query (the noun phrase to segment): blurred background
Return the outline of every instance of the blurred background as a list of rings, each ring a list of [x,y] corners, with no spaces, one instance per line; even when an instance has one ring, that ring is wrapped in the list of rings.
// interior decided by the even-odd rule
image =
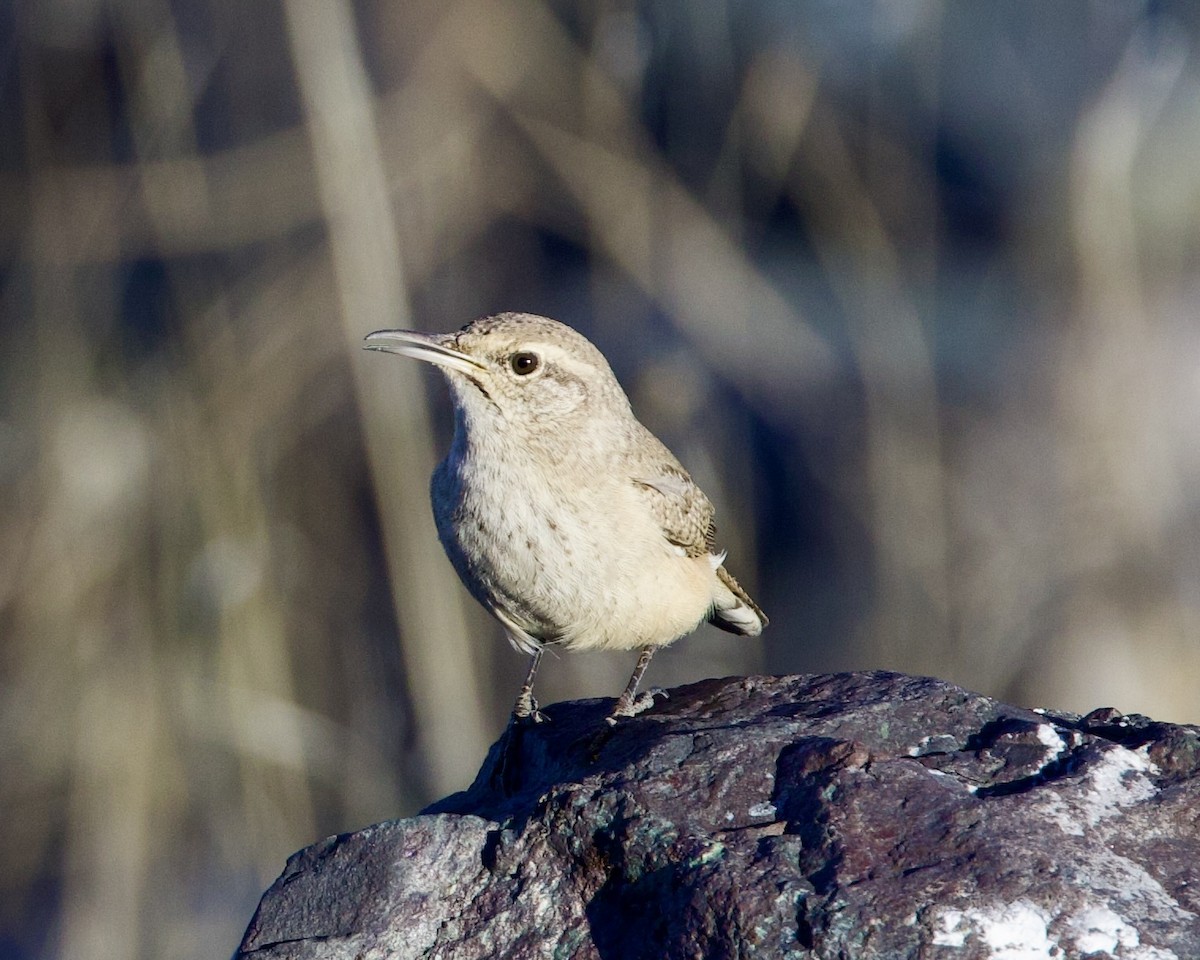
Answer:
[[[607,354],[643,420],[670,445],[714,499],[729,563],[774,621],[759,643],[706,629],[656,658],[647,682],[662,686],[725,674],[887,668],[936,675],[1017,703],[1083,711],[1106,704],[1172,721],[1200,722],[1200,7],[1188,2],[859,0],[557,3],[507,0],[263,0],[42,0],[0,5],[0,810],[0,958],[196,958],[228,955],[288,854],[324,836],[401,815],[468,783],[506,717],[525,665],[458,584],[433,532],[426,485],[449,437],[449,402],[439,376],[416,363],[360,350],[363,335],[382,326],[448,330],[501,309],[545,313],[577,326]],[[538,680],[541,701],[617,694],[634,656],[549,657]]]

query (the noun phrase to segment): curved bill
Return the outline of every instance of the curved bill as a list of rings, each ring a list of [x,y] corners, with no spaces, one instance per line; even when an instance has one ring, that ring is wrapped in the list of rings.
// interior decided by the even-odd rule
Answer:
[[[487,369],[482,362],[448,345],[455,337],[447,334],[433,334],[404,330],[380,330],[368,334],[364,339],[364,349],[396,354],[428,362],[460,372],[468,376]]]

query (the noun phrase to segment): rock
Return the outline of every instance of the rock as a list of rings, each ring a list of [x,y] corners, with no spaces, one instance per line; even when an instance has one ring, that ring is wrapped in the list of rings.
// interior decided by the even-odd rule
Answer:
[[[545,709],[552,722],[527,728],[494,748],[476,784],[412,817],[323,841],[293,856],[257,909],[238,958],[685,958],[1125,958],[1200,958],[1200,731],[1105,710],[1084,717],[1019,709],[936,680],[885,672],[820,676],[732,678],[687,685],[599,741],[610,701],[565,702]]]

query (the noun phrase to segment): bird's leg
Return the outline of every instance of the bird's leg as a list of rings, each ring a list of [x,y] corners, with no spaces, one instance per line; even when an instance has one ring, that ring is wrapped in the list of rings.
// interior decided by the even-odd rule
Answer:
[[[635,716],[653,703],[653,694],[650,695],[648,701],[643,702],[636,698],[637,687],[650,662],[655,650],[654,646],[646,645],[642,650],[634,670],[626,687],[618,699],[616,704],[606,720],[610,726],[614,726],[619,718]]]
[[[532,656],[527,676],[521,688],[513,709],[513,721],[518,722],[529,720],[536,723],[545,721],[547,717],[539,711],[537,702],[533,695],[533,686],[544,648],[539,646]]]
[[[495,761],[489,776],[490,782],[506,796],[516,795],[520,787],[520,766],[521,744],[528,725],[542,722],[548,719],[539,709],[532,692],[533,684],[544,648],[539,646],[532,655],[529,670],[517,698],[508,724],[499,742]]]

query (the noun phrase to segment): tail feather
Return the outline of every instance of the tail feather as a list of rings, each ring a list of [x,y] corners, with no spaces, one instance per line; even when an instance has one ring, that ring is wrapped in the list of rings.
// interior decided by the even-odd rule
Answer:
[[[709,622],[721,629],[741,636],[758,636],[770,621],[759,606],[755,603],[732,575],[722,566],[718,566],[715,571],[720,582],[726,588],[727,596],[716,598]]]

